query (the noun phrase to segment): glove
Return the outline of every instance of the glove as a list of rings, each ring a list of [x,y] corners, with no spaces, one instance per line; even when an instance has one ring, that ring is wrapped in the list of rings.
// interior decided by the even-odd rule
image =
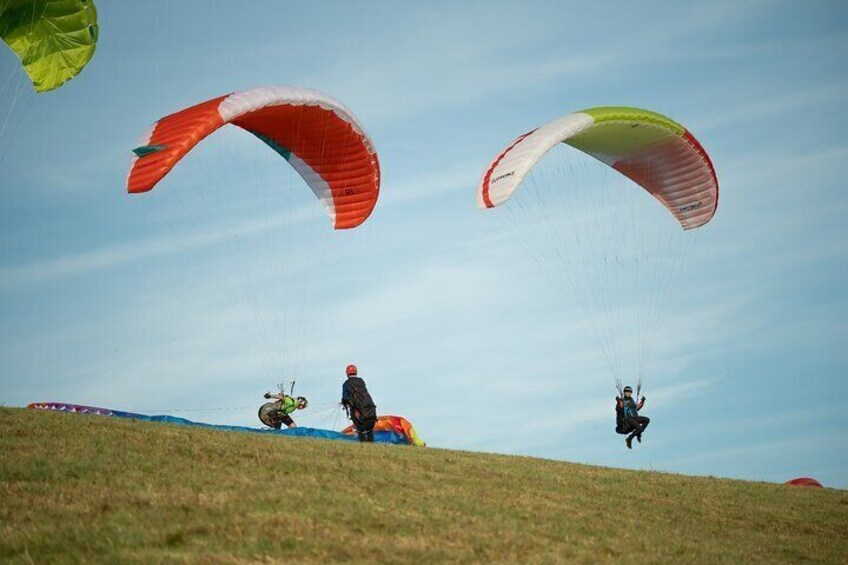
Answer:
[[[268,399],[272,398],[272,396],[270,392],[266,392],[264,395],[264,398]]]
[[[615,400],[618,402],[622,401],[621,400],[621,398],[617,396],[616,395]]]
[[[641,401],[643,404],[646,400],[646,397],[644,396],[642,396]]]

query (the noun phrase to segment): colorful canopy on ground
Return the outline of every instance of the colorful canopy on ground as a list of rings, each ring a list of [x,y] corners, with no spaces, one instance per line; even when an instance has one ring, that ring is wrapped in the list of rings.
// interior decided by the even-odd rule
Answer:
[[[55,402],[30,403],[26,408],[36,410],[46,410],[71,413],[118,417],[151,422],[162,422],[171,424],[192,426],[218,430],[255,433],[296,437],[307,437],[340,440],[345,441],[356,441],[355,437],[334,431],[303,427],[288,429],[277,430],[266,428],[253,428],[245,426],[216,425],[197,422],[177,417],[165,415],[146,415],[109,409]],[[393,431],[380,431],[375,433],[375,442],[404,445],[409,443],[407,437]]]
[[[685,127],[658,113],[631,107],[597,107],[570,114],[520,136],[495,157],[484,173],[477,191],[477,200],[479,208],[492,208],[507,201],[534,166],[551,148],[562,142],[581,150],[630,178],[664,204],[686,231],[708,223],[715,213],[718,201],[718,183],[710,158],[700,144]]]
[[[96,8],[91,0],[5,0],[0,3],[0,36],[20,59],[37,92],[49,91],[57,88],[77,75],[93,57],[98,35]]]
[[[384,416],[379,416],[374,429],[376,434],[381,433],[393,433],[403,438],[404,442],[416,446],[423,447],[427,445],[421,440],[413,426],[409,421],[402,417],[389,415]],[[342,433],[351,436],[357,435],[352,425],[342,430]]]
[[[285,159],[300,175],[326,208],[336,229],[346,229],[356,227],[367,219],[377,202],[380,184],[380,169],[376,151],[364,127],[343,104],[321,92],[297,87],[261,87],[219,97],[167,116],[151,126],[135,148],[126,187],[131,194],[149,191],[189,152],[203,139],[229,122],[252,133]]]
[[[786,482],[787,485],[800,486],[816,487],[823,488],[823,485],[816,480],[812,478],[805,477],[801,477]]]

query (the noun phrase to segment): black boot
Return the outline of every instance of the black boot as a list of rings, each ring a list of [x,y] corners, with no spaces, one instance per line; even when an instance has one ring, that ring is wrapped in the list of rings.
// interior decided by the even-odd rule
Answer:
[[[374,441],[374,434],[373,430],[366,432],[366,441],[369,442],[373,443]]]
[[[366,442],[368,441],[366,432],[357,432],[359,442]]]
[[[625,441],[628,449],[632,449],[632,442],[633,436],[628,436]]]

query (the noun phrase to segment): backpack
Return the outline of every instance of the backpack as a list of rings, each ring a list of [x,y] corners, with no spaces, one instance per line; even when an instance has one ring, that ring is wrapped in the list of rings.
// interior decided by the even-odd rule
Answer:
[[[376,407],[363,379],[356,377],[352,377],[347,380],[347,387],[350,394],[350,402],[354,409],[358,411],[363,417],[369,417],[376,414]]]
[[[615,431],[619,434],[627,434],[632,431],[632,427],[626,422],[624,414],[624,408],[619,408],[616,405],[616,427]]]

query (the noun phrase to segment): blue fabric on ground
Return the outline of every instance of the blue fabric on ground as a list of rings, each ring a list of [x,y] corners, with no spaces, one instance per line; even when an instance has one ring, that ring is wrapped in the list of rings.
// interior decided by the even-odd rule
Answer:
[[[138,414],[112,412],[117,416],[156,422],[163,422],[173,424],[200,427],[219,430],[278,435],[293,437],[306,437],[350,441],[358,441],[358,437],[346,435],[336,431],[305,427],[287,428],[278,430],[267,428],[254,428],[245,426],[223,425],[218,425],[196,422],[182,418],[165,415],[146,416]],[[374,443],[407,444],[405,438],[400,434],[388,430],[374,433]]]
[[[278,430],[267,428],[256,428],[244,426],[218,425],[192,421],[184,418],[166,415],[147,415],[101,408],[52,402],[48,403],[32,403],[31,408],[70,412],[79,414],[111,416],[146,421],[198,427],[217,430],[243,432],[294,437],[304,437],[328,439],[346,441],[358,441],[358,437],[346,435],[335,431],[305,427],[287,428]],[[390,431],[376,431],[374,435],[374,442],[391,444],[408,445],[403,435]]]

